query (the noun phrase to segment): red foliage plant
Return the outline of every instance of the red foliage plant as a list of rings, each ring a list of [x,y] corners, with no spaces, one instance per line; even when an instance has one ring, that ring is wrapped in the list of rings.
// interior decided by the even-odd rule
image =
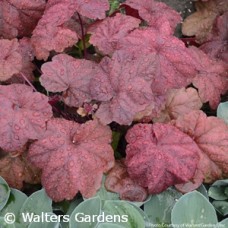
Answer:
[[[200,109],[206,105],[208,110],[216,109],[223,95],[228,91],[227,61],[227,12],[223,10],[210,21],[210,32],[203,34],[205,42],[199,47],[188,47],[177,37],[173,35],[177,25],[182,19],[179,13],[165,4],[154,0],[149,1],[127,0],[111,13],[108,0],[47,0],[28,1],[2,0],[0,4],[1,11],[0,20],[0,150],[4,155],[0,157],[0,173],[13,187],[22,188],[24,182],[31,183],[31,179],[26,170],[35,164],[36,183],[41,179],[41,183],[50,197],[55,201],[70,200],[79,192],[85,197],[92,197],[100,187],[103,174],[108,173],[106,184],[108,190],[118,192],[123,199],[144,200],[147,193],[156,194],[173,185],[182,192],[191,191],[204,182],[209,183],[228,176],[228,131],[226,123],[216,117],[209,117]],[[115,162],[116,147],[111,148],[112,134],[116,125],[122,136],[127,128],[126,139],[127,143],[126,150],[121,155],[125,163]],[[16,157],[12,155],[16,151],[21,151]],[[91,111],[86,111],[84,107],[90,107]]]

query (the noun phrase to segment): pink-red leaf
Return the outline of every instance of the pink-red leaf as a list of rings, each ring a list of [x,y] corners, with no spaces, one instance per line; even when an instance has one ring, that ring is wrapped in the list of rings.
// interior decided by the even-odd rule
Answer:
[[[136,125],[127,132],[126,139],[128,143],[126,151],[126,161],[125,163],[130,177],[143,187],[147,187],[150,194],[157,194],[163,191],[170,186],[180,183],[186,182],[194,176],[198,161],[198,156],[199,150],[196,144],[189,136],[178,129],[168,124],[155,123],[154,125],[146,124],[140,124]]]
[[[25,82],[25,79],[22,77],[26,77],[29,81],[33,81],[34,79],[33,70],[35,69],[35,65],[31,62],[34,60],[34,55],[30,40],[30,39],[25,37],[19,40],[19,47],[18,51],[20,55],[21,53],[22,59],[22,68],[20,72],[20,73],[13,75],[8,82],[15,83]]]
[[[211,34],[210,33],[207,39],[207,42],[200,46],[201,51],[202,50],[210,56],[214,58],[220,59],[228,63],[228,41],[227,43],[228,37],[228,11],[221,16],[218,17],[216,21],[216,23],[213,28]]]
[[[147,195],[147,190],[139,185],[129,177],[126,166],[124,165],[124,161],[116,161],[114,167],[109,171],[107,176],[105,180],[105,188],[109,191],[118,193],[120,197],[120,199],[124,200],[135,201],[143,202],[146,199]]]
[[[226,72],[225,65],[221,62],[216,61],[213,59],[209,58],[209,56],[199,49],[194,47],[191,47],[192,54],[193,54],[195,59],[198,71],[198,72],[192,82],[195,87],[198,88],[199,94],[200,97],[203,102],[208,102],[208,100],[211,107],[211,108],[215,109],[218,105],[220,101],[220,95],[225,93],[227,91],[228,87],[227,73],[224,72]]]
[[[165,4],[164,3],[153,0],[147,1],[149,0],[140,0],[142,1],[134,0],[127,0],[124,4],[128,5],[133,8],[138,10],[139,14],[139,16],[145,20],[151,26],[168,34],[172,34],[177,24],[181,22],[181,18],[180,14]]]
[[[0,51],[1,49],[0,56],[0,81],[4,81],[9,79],[10,78],[15,74],[19,73],[21,71],[22,67],[22,56],[20,52],[19,51],[19,44],[17,39],[10,40],[2,39],[0,41]]]
[[[30,36],[38,21],[41,17],[45,8],[46,1],[44,0],[20,0],[22,1],[14,0],[1,0],[0,3],[0,7],[1,11],[0,16],[0,37],[2,37],[6,39],[10,39],[18,37],[29,36]]]
[[[80,59],[76,59],[68,55],[64,54],[60,54],[55,56],[52,60],[52,62],[48,62],[42,65],[41,69],[43,73],[40,79],[41,83],[48,91],[55,92],[63,92],[64,102],[70,106],[80,106],[83,102],[87,102],[93,99],[94,95],[96,92],[97,87],[102,85],[95,85],[98,76],[103,84],[104,82],[107,86],[107,82],[105,83],[105,75],[100,68],[96,63],[88,60]],[[103,99],[105,100],[109,99],[110,96]],[[108,94],[103,91],[106,97]],[[93,86],[89,85],[93,82]],[[99,98],[98,94],[95,98]]]
[[[2,177],[6,180],[10,187],[21,189],[23,188],[24,182],[27,183],[32,184],[36,184],[40,183],[40,179],[41,175],[40,169],[37,168],[33,165],[27,160],[27,151],[22,151],[22,155],[20,151],[14,151],[10,153],[4,153],[0,148],[0,154],[4,156],[0,158],[0,176]]]
[[[29,151],[29,158],[36,166],[42,169],[42,184],[51,198],[55,201],[61,201],[65,199],[70,200],[80,191],[83,196],[87,198],[93,196],[100,187],[103,173],[107,171],[114,166],[114,160],[113,151],[110,145],[111,139],[111,130],[106,126],[101,125],[98,121],[90,121],[81,125],[75,122],[55,118],[48,122],[47,130],[43,138],[32,144]]]
[[[173,121],[174,125],[187,134],[192,137],[200,149],[200,158],[199,163],[197,168],[197,172],[193,179],[198,179],[199,175],[203,174],[204,182],[211,183],[215,180],[228,177],[228,127],[224,121],[216,117],[208,117],[201,111],[193,111],[188,114],[179,117],[177,120]]]
[[[146,109],[146,107],[151,105],[154,106],[154,96],[151,89],[151,80],[150,75],[154,72],[154,68],[153,64],[154,58],[153,54],[145,56],[134,57],[118,51],[113,54],[112,59],[104,58],[101,64],[104,70],[107,74],[108,81],[111,86],[108,96],[109,95],[111,99],[106,101],[101,104],[96,114],[102,123],[107,124],[113,121],[115,121],[120,124],[130,125],[134,118],[137,113],[142,111]],[[101,94],[102,92],[107,86],[106,84],[101,82],[103,81],[98,76],[97,80],[100,82],[99,86],[92,86],[97,89],[97,94]],[[103,99],[108,95],[104,93],[103,97],[99,97]]]
[[[32,40],[33,46],[35,50],[35,54],[38,59],[42,59],[46,60],[49,56],[49,52],[53,50],[57,52],[62,52],[66,48],[71,46],[78,41],[78,36],[75,30],[71,27],[70,21],[74,14],[77,12],[84,16],[86,16],[93,19],[98,18],[105,18],[105,12],[109,7],[108,0],[90,0],[86,1],[82,0],[74,0],[76,1],[68,0],[49,0],[46,7],[43,17],[39,20],[38,24],[33,32]]]
[[[88,33],[92,33],[92,35],[89,42],[98,47],[98,48],[103,54],[107,54],[111,55],[117,48],[119,40],[124,39],[124,38],[130,31],[139,26],[140,22],[140,20],[135,18],[118,13],[113,17],[108,17],[101,22],[91,27],[88,31]]]
[[[167,92],[166,97],[166,103],[164,108],[158,117],[154,118],[153,119],[154,122],[168,122],[172,119],[177,119],[179,115],[180,116],[188,113],[193,110],[199,110],[202,106],[202,102],[198,94],[197,90],[193,88],[189,88],[185,89],[186,88],[182,88],[180,89],[174,89]]]
[[[167,34],[161,33],[156,30],[149,28],[145,29],[137,29],[135,30],[125,37],[125,39],[120,42],[122,50],[128,53],[140,53],[145,56],[145,60],[150,61],[149,54],[154,54],[155,56],[153,60],[154,71],[151,75],[152,81],[152,87],[153,92],[160,94],[164,94],[169,89],[180,88],[188,85],[196,73],[196,67],[193,63],[193,57],[191,52],[185,46],[183,42],[176,38]]]
[[[104,13],[109,10],[109,1],[107,0],[74,0],[75,7],[77,12],[86,17],[93,19],[101,19],[105,18],[106,14]]]
[[[59,1],[54,1],[56,2],[50,1],[48,2],[43,16],[39,21],[36,27],[33,32],[32,39],[32,43],[34,48],[35,54],[38,59],[42,59],[47,60],[50,51],[54,50],[58,52],[62,52],[65,48],[71,46],[78,41],[78,35],[64,24],[74,15],[75,9],[70,0],[63,0]]]
[[[46,121],[51,118],[52,114],[51,106],[48,103],[48,98],[44,95],[37,92],[33,92],[31,88],[25,85],[19,84],[14,84],[5,86],[0,85],[0,104],[1,108],[0,117],[0,147],[7,151],[12,151],[16,150],[20,148],[30,139],[37,139],[42,136],[46,129]]]

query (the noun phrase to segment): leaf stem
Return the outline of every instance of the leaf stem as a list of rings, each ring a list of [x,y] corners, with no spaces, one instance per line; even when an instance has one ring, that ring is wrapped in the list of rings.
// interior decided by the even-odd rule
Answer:
[[[77,13],[78,15],[81,29],[82,42],[83,46],[84,59],[85,57],[85,60],[87,55],[86,48],[85,36],[84,32],[83,23],[81,17],[79,13]]]
[[[34,91],[35,92],[37,92],[36,88],[32,85],[32,84],[22,72],[20,74],[23,78],[29,85]]]

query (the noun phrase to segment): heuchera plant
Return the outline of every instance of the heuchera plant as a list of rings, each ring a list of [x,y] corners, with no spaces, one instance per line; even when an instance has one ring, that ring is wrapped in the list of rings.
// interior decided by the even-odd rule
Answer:
[[[195,13],[184,21],[183,30],[184,35],[196,35],[191,38],[198,45],[190,46],[181,39],[173,35],[177,25],[182,19],[179,13],[164,3],[153,0],[127,0],[120,4],[109,4],[109,0],[46,0],[1,0],[0,5],[0,138],[0,175],[13,187],[23,190],[23,183],[41,183],[53,201],[72,200],[79,191],[86,198],[94,196],[101,186],[103,173],[107,174],[105,185],[107,190],[118,193],[122,199],[144,201],[148,194],[158,194],[173,186],[183,193],[195,190],[204,182],[210,184],[219,179],[228,178],[228,125],[224,120],[215,116],[206,116],[213,114],[220,102],[225,100],[228,88],[227,9],[222,0],[198,1]],[[209,23],[204,26],[202,21],[195,26],[203,18]],[[216,8],[211,14],[214,3]],[[201,33],[201,26],[205,28]]]

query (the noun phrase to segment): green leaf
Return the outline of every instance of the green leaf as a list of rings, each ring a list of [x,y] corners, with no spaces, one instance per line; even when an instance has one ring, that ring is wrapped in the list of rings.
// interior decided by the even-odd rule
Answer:
[[[219,105],[217,111],[217,117],[222,118],[228,125],[228,100],[227,102],[221,103]]]
[[[228,215],[228,202],[226,201],[213,201],[212,204],[218,212],[224,216]]]
[[[130,228],[134,227],[141,228],[145,228],[145,224],[144,219],[140,212],[138,211],[138,207],[125,201],[115,200],[106,200],[104,204],[103,210],[105,214],[105,216],[106,220],[109,216],[115,224],[122,225],[123,227]]]
[[[203,184],[201,184],[196,190],[202,194],[203,195],[209,200],[209,199],[208,195],[207,190]]]
[[[151,222],[151,223],[156,224],[160,223],[159,224],[163,223],[170,224],[171,222],[171,212],[174,205],[177,201],[182,195],[182,194],[173,188],[168,188],[167,190],[159,194],[155,195],[152,196],[150,200],[144,204],[144,210],[147,215],[148,215]]]
[[[59,226],[59,222],[57,221],[54,222],[54,221],[52,223],[51,218],[52,216],[52,220],[56,220],[57,220],[57,216],[53,213],[46,213],[47,220],[46,218],[45,221],[46,222],[35,222],[29,223],[31,224],[27,227],[30,228],[42,228],[40,227],[45,228],[58,228]]]
[[[119,198],[119,194],[108,191],[106,189],[104,185],[106,176],[104,175],[102,179],[102,184],[100,188],[97,192],[95,196],[101,197],[100,198],[102,201],[102,205],[104,204],[105,200],[120,200]],[[143,202],[138,202],[126,201],[133,204],[138,207],[140,207],[146,202],[150,200],[151,196],[148,196],[146,200]]]
[[[111,145],[113,149],[114,153],[116,159],[121,159],[122,157],[121,155],[117,150],[120,139],[123,134],[122,132],[112,131],[112,141]]]
[[[226,180],[219,180],[213,183],[209,189],[208,192],[209,197],[210,197],[216,200],[224,200],[228,199],[228,179]]]
[[[83,199],[80,197],[77,198],[71,202],[69,204],[67,208],[67,211],[65,210],[63,210],[67,212],[63,213],[66,215],[71,215],[72,213],[78,205],[82,202],[83,202]],[[62,220],[60,223],[61,224],[61,228],[69,228],[69,223],[65,221]]]
[[[193,191],[182,196],[174,206],[171,215],[171,220],[174,228],[179,227],[184,224],[192,225],[192,226],[202,224],[206,225],[217,224],[217,218],[216,213],[214,208],[204,196],[200,193],[196,191]]]
[[[0,227],[3,228],[16,228],[15,224],[9,224],[5,222],[4,217],[0,217]]]
[[[102,223],[98,224],[97,228],[123,228],[123,226],[112,223]]]
[[[100,188],[97,192],[95,196],[99,197],[101,200],[102,201],[102,205],[103,205],[105,200],[119,200],[119,194],[108,191],[106,189],[104,185],[105,179],[106,178],[104,174],[103,176],[102,180],[102,184]]]
[[[110,5],[110,9],[108,13],[108,15],[110,15],[116,11],[119,7],[119,0],[109,0]]]
[[[2,210],[0,213],[0,216],[5,217],[3,216],[7,213],[13,213],[15,216],[17,221],[19,222],[19,213],[22,206],[28,197],[22,192],[16,189],[13,189],[12,187],[8,201],[6,205]]]
[[[69,227],[72,228],[76,228],[74,227],[81,228],[93,228],[96,226],[97,222],[97,221],[95,218],[93,222],[92,220],[93,216],[97,216],[100,214],[101,210],[101,201],[99,197],[95,197],[86,200],[79,204],[72,213],[70,217]]]
[[[223,228],[228,227],[228,218],[226,219],[225,219],[220,222],[219,222],[217,227],[220,228],[225,227]]]
[[[6,205],[10,195],[10,189],[6,181],[1,177],[0,178],[0,212],[5,205]]]
[[[23,219],[22,212],[24,215],[28,215],[29,213],[30,217],[32,214],[41,216],[43,214],[50,212],[52,212],[52,200],[49,198],[44,189],[42,189],[40,190],[35,192],[27,198],[23,205],[20,211],[20,216],[21,214],[20,221],[23,224],[29,225],[29,221],[24,221]]]

